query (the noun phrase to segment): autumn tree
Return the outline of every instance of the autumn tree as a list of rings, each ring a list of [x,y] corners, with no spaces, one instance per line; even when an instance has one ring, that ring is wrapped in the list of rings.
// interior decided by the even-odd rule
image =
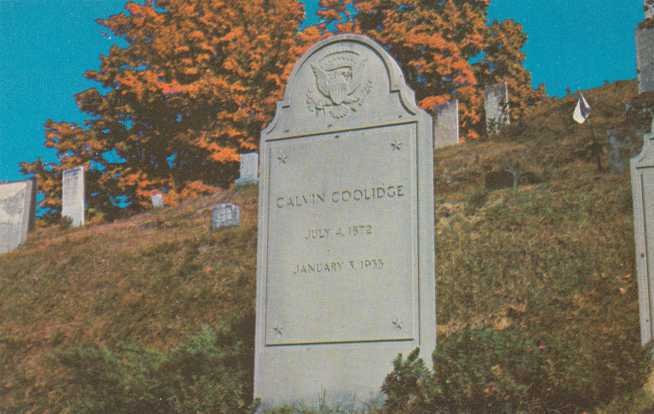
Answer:
[[[141,4],[127,2],[125,11],[97,22],[125,41],[126,47],[113,46],[107,56],[101,56],[101,68],[85,72],[85,77],[98,83],[97,87],[80,92],[76,97],[78,107],[90,116],[82,125],[49,120],[46,124],[45,146],[56,150],[58,160],[54,164],[38,161],[23,164],[23,171],[37,176],[41,190],[45,195],[43,206],[49,216],[55,217],[60,206],[62,170],[84,164],[88,171],[89,204],[92,210],[107,215],[115,215],[119,209],[124,212],[137,211],[149,206],[149,197],[154,190],[164,190],[168,204],[190,196],[208,193],[231,182],[236,173],[239,152],[256,149],[260,131],[270,119],[295,59],[320,35],[316,29],[297,33],[304,16],[302,3],[297,0],[254,0],[234,2],[227,0],[148,0]]]
[[[520,51],[526,39],[520,26],[510,21],[490,25],[486,24],[489,0],[320,0],[319,7],[322,30],[350,31],[370,36],[385,46],[391,55],[399,61],[408,82],[415,92],[420,105],[430,111],[434,106],[454,98],[460,101],[460,118],[462,135],[466,139],[477,139],[482,129],[483,87],[489,82],[507,80],[517,101],[526,96],[532,97],[529,74],[523,67],[524,55]],[[533,102],[521,103],[514,116],[523,115],[523,108]]]

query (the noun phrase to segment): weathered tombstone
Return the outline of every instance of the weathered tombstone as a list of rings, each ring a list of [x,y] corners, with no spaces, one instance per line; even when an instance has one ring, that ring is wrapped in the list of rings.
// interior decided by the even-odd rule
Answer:
[[[639,93],[651,92],[654,91],[654,28],[649,27],[638,28],[636,35],[637,41],[637,57],[638,69]]]
[[[240,225],[240,209],[238,205],[227,203],[216,205],[212,210],[212,215],[211,226],[213,230],[216,230],[223,227],[238,226]]]
[[[85,222],[85,170],[83,166],[70,169],[64,170],[62,180],[62,217],[70,218],[72,227],[84,226]]]
[[[154,191],[151,195],[151,200],[153,208],[163,208],[165,204],[164,202],[163,195],[158,191]]]
[[[34,180],[11,182],[0,184],[0,254],[9,252],[15,249],[27,239],[27,234],[34,224],[36,184]]]
[[[259,187],[256,332],[254,394],[262,400],[262,407],[291,402],[315,403],[322,397],[325,402],[338,404],[375,399],[396,355],[420,347],[422,358],[428,363],[436,343],[433,176],[433,129],[431,117],[416,105],[413,91],[408,88],[398,65],[381,46],[363,35],[340,34],[314,45],[296,64],[272,123],[263,131],[260,144],[261,172]]]
[[[239,187],[252,184],[256,184],[258,181],[258,153],[247,153],[240,155],[240,177],[236,181],[236,186]]]
[[[434,110],[435,114],[434,121],[434,144],[435,148],[439,148],[451,145],[457,144],[460,142],[459,131],[459,101],[455,99],[438,106]]]
[[[509,97],[508,86],[505,82],[485,87],[485,98],[484,103],[486,127],[488,135],[493,135],[498,133],[502,127],[510,124],[510,118]]]
[[[654,264],[654,119],[651,132],[645,136],[643,148],[640,154],[631,159],[631,175],[634,218],[634,224],[636,263],[638,279],[641,342],[645,344],[652,340],[654,325]]]
[[[609,129],[607,132],[608,140],[608,163],[609,171],[615,174],[623,174],[625,165],[623,155],[623,151],[626,144],[623,138],[617,130],[613,129]]]

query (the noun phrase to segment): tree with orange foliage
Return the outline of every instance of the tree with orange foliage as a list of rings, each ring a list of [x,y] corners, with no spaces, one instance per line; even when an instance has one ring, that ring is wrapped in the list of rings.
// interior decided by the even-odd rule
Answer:
[[[509,21],[487,27],[486,23],[489,0],[440,0],[428,2],[421,0],[321,0],[319,4],[322,31],[332,30],[365,34],[380,42],[399,61],[408,82],[415,92],[420,105],[428,110],[453,98],[459,99],[461,130],[464,139],[479,139],[482,130],[483,90],[486,84],[507,80],[518,107],[514,116],[523,116],[523,109],[533,101],[519,101],[526,96],[536,99],[540,94],[531,90],[529,73],[523,67],[524,55],[519,51],[526,41],[521,26]]]
[[[90,116],[83,126],[67,122],[47,121],[45,145],[57,151],[58,163],[37,162],[22,164],[23,172],[35,174],[45,198],[43,203],[48,217],[56,217],[60,206],[62,170],[84,164],[87,169],[88,205],[95,211],[109,216],[141,210],[149,205],[151,192],[163,189],[169,204],[187,197],[208,193],[231,182],[236,174],[239,153],[257,149],[259,132],[272,116],[276,101],[280,99],[285,81],[297,57],[321,35],[317,29],[311,29],[297,35],[304,16],[302,4],[297,0],[254,0],[234,2],[227,0],[147,0],[142,4],[127,2],[125,11],[98,22],[126,41],[127,47],[112,46],[108,56],[101,56],[101,67],[84,75],[101,86],[83,91],[76,95],[78,107]]]

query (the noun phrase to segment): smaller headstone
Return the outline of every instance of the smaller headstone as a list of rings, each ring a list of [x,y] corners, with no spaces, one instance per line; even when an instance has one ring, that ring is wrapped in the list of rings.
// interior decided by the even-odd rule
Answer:
[[[70,169],[64,170],[62,178],[62,210],[61,215],[70,219],[73,227],[83,226],[85,223],[85,170],[83,166]]]
[[[0,254],[9,252],[15,249],[27,239],[27,233],[34,227],[36,184],[35,180],[27,180],[16,182],[7,182],[0,184]]]
[[[625,146],[625,141],[620,135],[618,131],[614,129],[607,130],[608,142],[608,161],[609,171],[615,174],[623,174],[625,167],[623,156],[623,150]]]
[[[439,148],[460,143],[459,130],[459,101],[455,99],[434,108],[435,115],[434,124],[434,144],[435,148]]]
[[[151,195],[151,200],[153,208],[163,208],[165,204],[164,203],[163,195],[159,192],[158,191],[154,191]]]
[[[654,28],[648,27],[637,29],[636,37],[637,51],[638,74],[639,86],[639,93],[651,92],[654,91]]]
[[[227,203],[216,205],[212,210],[212,215],[211,226],[214,231],[220,228],[240,225],[240,209],[238,205]]]
[[[503,127],[510,124],[510,114],[508,84],[505,82],[493,85],[491,85],[485,88],[485,98],[484,103],[486,128],[488,135],[493,135],[498,133],[501,129]]]
[[[256,152],[252,153],[240,154],[240,177],[236,181],[236,186],[239,187],[258,183],[258,154]]]

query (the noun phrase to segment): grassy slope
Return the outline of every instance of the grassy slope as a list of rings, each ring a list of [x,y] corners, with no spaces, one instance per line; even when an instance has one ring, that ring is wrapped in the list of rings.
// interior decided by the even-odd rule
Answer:
[[[492,142],[474,143],[444,149],[438,154],[436,171],[437,201],[438,329],[443,336],[467,324],[495,326],[500,329],[513,324],[527,325],[532,329],[595,330],[599,334],[616,322],[627,324],[636,339],[638,334],[637,297],[634,273],[632,214],[628,172],[621,176],[597,173],[593,163],[583,159],[577,151],[590,140],[588,127],[572,124],[573,97],[544,104],[524,125],[514,126]],[[50,355],[53,351],[86,341],[114,345],[126,340],[158,347],[169,347],[204,324],[212,325],[234,313],[252,312],[254,303],[256,255],[256,188],[236,193],[229,191],[179,206],[148,213],[118,222],[70,230],[47,228],[32,234],[28,243],[17,251],[0,257],[0,408],[20,400],[32,402],[34,408],[61,407],[61,387],[66,385]],[[605,129],[623,122],[624,102],[636,95],[634,82],[621,82],[588,93],[598,136],[605,142]],[[486,193],[483,189],[483,175],[510,159],[519,160],[535,178],[515,191],[505,189]],[[223,201],[235,202],[242,207],[242,227],[208,232],[210,205]],[[631,151],[636,151],[642,139],[634,136]]]

